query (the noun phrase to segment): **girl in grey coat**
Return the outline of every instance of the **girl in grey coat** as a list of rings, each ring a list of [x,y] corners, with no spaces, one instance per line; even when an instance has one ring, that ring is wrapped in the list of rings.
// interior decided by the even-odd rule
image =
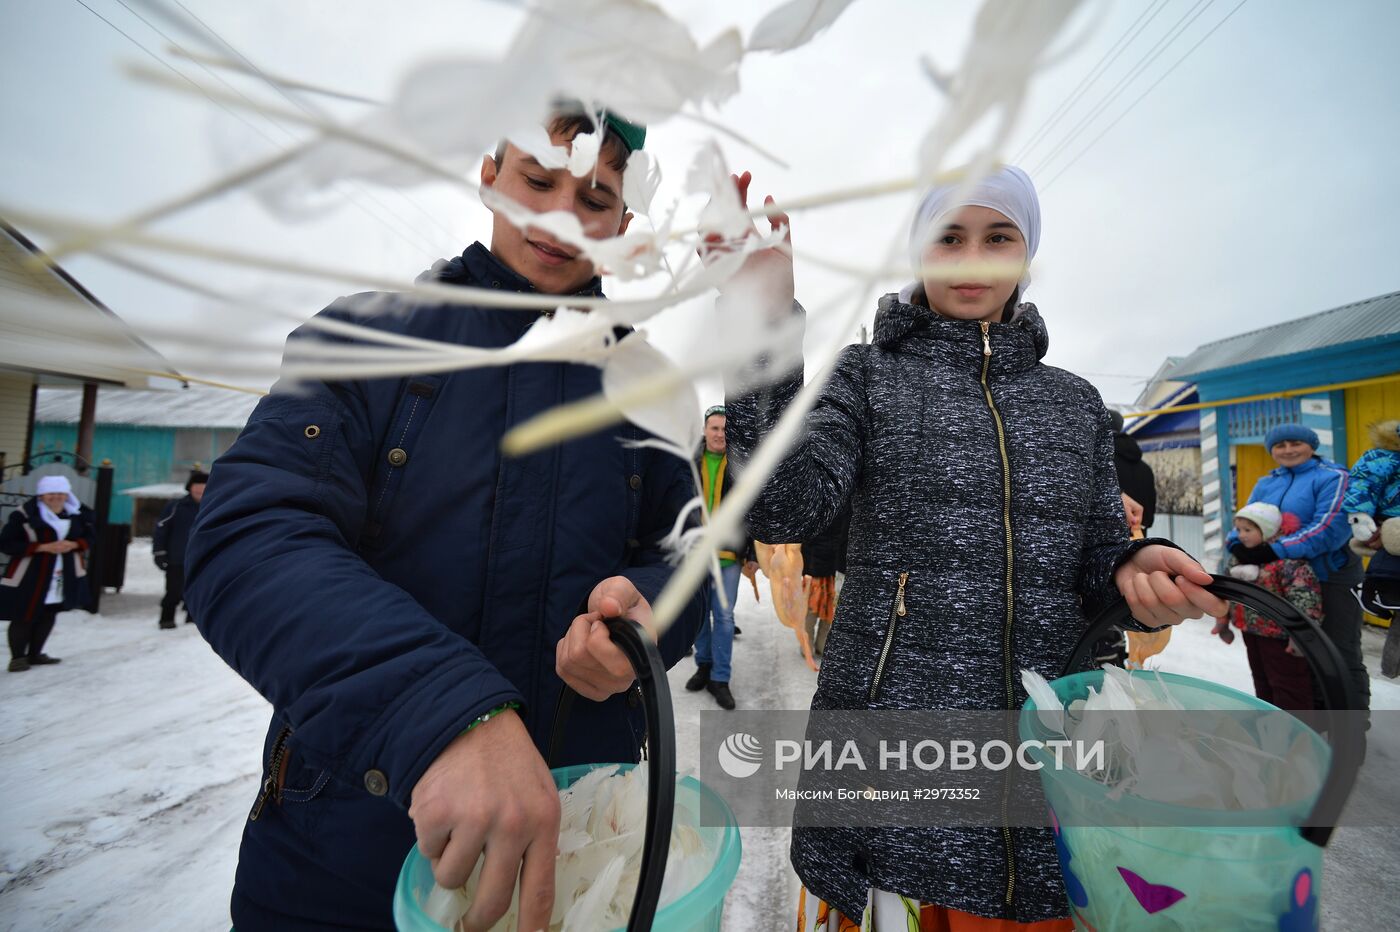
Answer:
[[[750,514],[750,529],[760,540],[804,540],[825,529],[849,501],[852,508],[846,583],[824,657],[813,710],[1016,710],[1027,699],[1019,679],[1024,667],[1054,679],[1090,617],[1122,593],[1139,621],[1152,627],[1227,610],[1224,603],[1201,588],[1211,577],[1187,555],[1161,540],[1130,541],[1114,467],[1112,429],[1101,397],[1087,381],[1042,363],[1048,344],[1047,326],[1034,305],[1020,301],[1041,231],[1038,200],[1028,176],[1007,166],[955,198],[955,183],[927,193],[911,234],[911,259],[929,275],[879,302],[872,343],[844,348],[804,434],[776,471]],[[790,853],[804,890],[807,923],[820,913],[835,930],[837,911],[858,919],[871,901],[895,895],[955,919],[963,913],[1021,924],[1066,917],[1068,909],[1050,830],[1015,826],[940,828],[803,828],[800,810]],[[800,368],[727,398],[730,453],[743,462],[803,385]],[[754,256],[741,275],[767,275],[791,289],[790,253],[771,249]],[[996,273],[968,264],[990,262],[1016,271]],[[734,178],[745,202],[749,177]],[[775,230],[788,221],[780,213],[771,219]]]

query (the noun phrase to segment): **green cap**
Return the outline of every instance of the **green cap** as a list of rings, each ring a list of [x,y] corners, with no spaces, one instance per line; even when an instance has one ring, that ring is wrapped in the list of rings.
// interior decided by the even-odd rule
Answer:
[[[604,117],[606,125],[612,129],[622,140],[630,152],[637,151],[643,149],[646,137],[646,126],[630,122],[608,111]]]

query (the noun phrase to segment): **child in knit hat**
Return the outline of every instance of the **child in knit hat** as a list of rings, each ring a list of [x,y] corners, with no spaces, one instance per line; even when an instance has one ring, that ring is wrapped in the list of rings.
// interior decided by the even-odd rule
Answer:
[[[1257,697],[1287,710],[1311,710],[1314,706],[1312,678],[1307,662],[1297,651],[1286,631],[1277,622],[1237,604],[1229,617],[1241,629]],[[1306,617],[1319,624],[1323,618],[1321,584],[1307,560],[1282,559],[1263,565],[1242,564],[1231,556],[1227,571],[1236,578],[1253,583],[1285,599]],[[1281,512],[1276,506],[1260,501],[1243,506],[1235,515],[1234,526],[1241,543],[1251,548],[1297,531],[1301,523],[1295,514]],[[1229,644],[1234,638],[1226,620],[1222,619],[1212,631]]]

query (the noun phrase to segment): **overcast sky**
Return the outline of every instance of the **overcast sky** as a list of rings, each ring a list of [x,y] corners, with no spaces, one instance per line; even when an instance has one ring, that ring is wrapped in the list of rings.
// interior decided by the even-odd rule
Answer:
[[[1006,158],[1011,159],[1146,9],[1156,14],[1073,109],[1021,161],[1042,189],[1044,228],[1031,294],[1051,328],[1050,362],[1089,377],[1109,401],[1130,402],[1167,355],[1187,353],[1200,344],[1400,288],[1393,231],[1400,205],[1397,179],[1400,4],[1379,0],[1249,0],[1179,66],[1177,60],[1239,3],[1232,0],[1119,0],[1085,7],[1100,20],[1085,47],[1039,79]],[[181,96],[130,81],[122,66],[152,59],[76,0],[5,0],[0,5],[0,205],[103,220],[124,216],[288,144],[294,133],[252,117],[256,130],[198,97]],[[917,64],[924,53],[945,70],[958,63],[977,3],[858,0],[826,34],[794,53],[745,59],[740,92],[714,115],[789,161],[785,170],[729,140],[720,143],[732,166],[755,172],[754,191],[784,198],[912,174],[918,141],[944,104]],[[518,9],[496,1],[248,0],[238,3],[183,2],[251,60],[271,72],[384,100],[407,68],[433,54],[498,54],[522,20]],[[376,189],[314,221],[288,224],[245,193],[230,194],[157,225],[160,232],[406,279],[489,233],[489,216],[471,192],[440,183],[403,193]],[[214,310],[206,300],[150,282],[96,258],[76,256],[64,265],[140,331],[194,319],[219,334],[261,334],[268,348],[279,345],[289,323]],[[792,218],[797,248],[859,265],[877,265],[909,214],[912,193],[805,212]],[[156,257],[162,267],[227,291],[274,300],[309,315],[352,286]],[[660,202],[676,197],[703,129],[676,119],[652,128],[647,142],[667,174]],[[733,24],[746,34],[773,2],[667,2],[702,42]],[[670,310],[651,329],[658,344],[674,354],[705,334],[704,307],[693,304]],[[209,76],[167,54],[166,41],[115,0],[84,2],[154,52],[206,82]],[[810,307],[848,286],[847,279],[798,262],[798,296]],[[1129,86],[1119,84],[1180,21],[1197,16]],[[1121,93],[1095,120],[1078,124],[1120,86]],[[1130,109],[1129,105],[1164,73],[1163,83]],[[362,111],[338,104],[343,119]]]

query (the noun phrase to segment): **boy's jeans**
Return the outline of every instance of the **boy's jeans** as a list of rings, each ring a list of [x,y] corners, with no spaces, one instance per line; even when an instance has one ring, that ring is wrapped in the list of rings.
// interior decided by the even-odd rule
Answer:
[[[712,664],[710,675],[712,681],[728,683],[730,679],[734,623],[733,608],[737,595],[742,567],[737,563],[733,565],[720,568],[724,594],[728,600],[728,609],[721,607],[719,591],[712,591],[710,616],[702,623],[695,642],[697,664]]]

